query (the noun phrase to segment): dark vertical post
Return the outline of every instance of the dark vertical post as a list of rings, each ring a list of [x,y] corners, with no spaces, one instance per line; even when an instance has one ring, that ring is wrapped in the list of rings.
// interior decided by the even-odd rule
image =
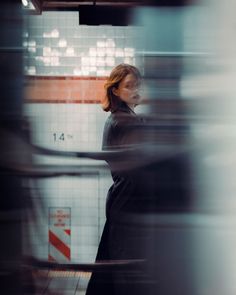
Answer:
[[[21,1],[5,0],[1,1],[0,18],[0,116],[0,136],[1,140],[0,149],[0,233],[1,240],[0,247],[0,289],[1,294],[8,295],[23,294],[21,266],[22,264],[22,215],[25,200],[21,180],[9,167],[9,163],[18,164],[22,151],[17,139],[21,137],[21,123],[22,109],[23,93],[22,54],[22,12]]]

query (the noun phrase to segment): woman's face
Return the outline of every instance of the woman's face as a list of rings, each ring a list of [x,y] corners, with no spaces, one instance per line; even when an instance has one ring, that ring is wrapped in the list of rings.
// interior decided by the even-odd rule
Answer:
[[[137,81],[136,77],[132,74],[129,74],[123,78],[119,84],[118,88],[113,87],[113,93],[117,96],[123,101],[132,109],[134,109],[135,105],[139,104],[141,99],[139,92],[140,86],[140,81]]]

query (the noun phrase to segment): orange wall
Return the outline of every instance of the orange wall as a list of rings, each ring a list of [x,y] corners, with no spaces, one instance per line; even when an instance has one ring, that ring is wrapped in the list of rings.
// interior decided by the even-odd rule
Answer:
[[[42,76],[25,76],[25,102],[30,103],[100,103],[101,98],[104,96],[104,85],[107,77],[64,77]]]

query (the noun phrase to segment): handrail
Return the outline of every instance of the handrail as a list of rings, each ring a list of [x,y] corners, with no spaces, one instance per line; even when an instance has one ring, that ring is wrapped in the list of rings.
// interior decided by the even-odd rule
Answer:
[[[32,257],[26,257],[23,266],[33,268],[47,269],[61,271],[75,271],[92,272],[97,271],[95,272],[116,271],[122,271],[141,270],[145,265],[146,260],[142,259],[137,259],[115,260],[103,261],[92,263],[64,263],[50,262]]]

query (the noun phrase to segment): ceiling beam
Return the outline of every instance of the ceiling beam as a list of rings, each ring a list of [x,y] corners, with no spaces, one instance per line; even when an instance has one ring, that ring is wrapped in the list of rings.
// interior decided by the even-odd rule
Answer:
[[[120,6],[118,7],[125,6],[136,6],[141,5],[145,3],[145,0],[126,0],[121,1],[113,0],[97,0],[91,1],[85,0],[77,1],[71,0],[67,1],[63,0],[44,0],[43,3],[43,9],[50,8],[63,8],[76,7],[84,5],[88,5],[107,6]]]

